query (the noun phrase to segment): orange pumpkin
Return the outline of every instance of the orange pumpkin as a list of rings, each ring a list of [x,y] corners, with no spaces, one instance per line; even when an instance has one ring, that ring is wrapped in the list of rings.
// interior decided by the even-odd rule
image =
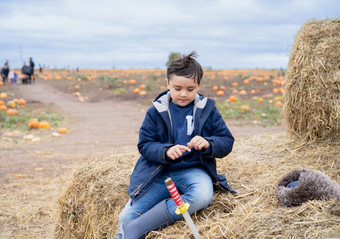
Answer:
[[[263,102],[263,98],[258,98],[257,102],[258,100],[258,103],[262,103]]]
[[[281,101],[277,101],[276,103],[275,101],[275,106],[280,107],[282,107],[282,102]]]
[[[232,85],[233,87],[237,87],[238,85],[237,81],[236,83],[235,81]]]
[[[70,77],[69,75],[67,78],[68,81],[71,81],[72,79],[71,75]]]
[[[146,95],[147,94],[146,91],[142,90],[142,92],[141,90],[139,94],[142,96]]]
[[[16,107],[16,103],[13,101],[8,101],[7,104],[8,107],[11,108],[15,108]]]
[[[233,95],[229,97],[229,102],[236,102],[237,99],[235,95],[234,97]]]
[[[2,111],[4,111],[8,108],[4,105],[0,105],[0,110]]]
[[[240,108],[241,110],[245,112],[249,111],[250,107],[249,109],[249,106],[245,105],[242,105]]]
[[[226,88],[226,87],[222,85],[221,87],[220,85],[220,90],[224,91]]]
[[[224,96],[224,91],[222,90],[218,90],[220,91],[217,91],[216,95],[217,93],[217,96]]]
[[[135,94],[139,94],[140,93],[140,89],[139,88],[135,88],[133,92]]]
[[[218,86],[213,86],[213,91],[218,91]]]
[[[8,109],[7,112],[8,117],[9,116],[13,116],[18,114],[18,111],[15,109]]]
[[[0,94],[0,98],[4,98],[2,99],[7,98],[7,93],[3,92]]]
[[[67,133],[68,132],[66,128],[59,128],[58,132],[62,134]]]
[[[247,79],[246,79],[242,82],[247,85],[249,84],[249,80]]]
[[[242,90],[238,93],[241,95],[247,95],[247,91],[243,90]]]
[[[273,91],[273,93],[279,93],[279,90],[276,88],[274,88]]]
[[[19,99],[17,102],[19,106],[25,106],[26,102],[24,99]]]
[[[29,128],[31,128],[35,129],[39,128],[39,123],[37,119],[31,119],[28,124]]]
[[[3,105],[4,105],[4,101],[0,100],[0,106]]]
[[[41,121],[40,123],[39,121],[39,128],[50,128],[50,124],[49,123],[45,121]]]
[[[146,89],[146,85],[145,84],[141,84],[143,85],[140,85],[140,89],[145,90]]]
[[[131,78],[128,82],[128,84],[136,84],[136,80],[132,79]]]

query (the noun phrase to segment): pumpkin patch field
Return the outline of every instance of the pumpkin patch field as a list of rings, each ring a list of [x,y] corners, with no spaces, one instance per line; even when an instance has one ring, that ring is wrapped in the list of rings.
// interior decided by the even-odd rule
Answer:
[[[43,73],[37,73],[35,83],[0,86],[0,101],[6,108],[0,108],[0,157],[0,238],[113,238],[117,229],[118,214],[127,199],[128,180],[139,154],[137,148],[139,128],[152,101],[159,93],[167,89],[165,70],[154,69],[108,70],[93,70],[81,69],[75,72],[69,69],[43,69]],[[286,126],[281,112],[284,104],[284,71],[255,69],[239,70],[210,70],[206,69],[198,92],[216,101],[216,105],[235,138],[234,150],[230,155],[217,161],[218,171],[227,175],[228,181],[238,192],[236,196],[225,193],[216,193],[212,206],[192,216],[203,238],[270,238],[300,238],[309,233],[311,238],[336,238],[340,219],[329,212],[330,204],[335,201],[310,202],[298,208],[283,208],[278,205],[273,191],[276,181],[285,173],[293,168],[319,164],[322,169],[327,169],[327,165],[322,160],[326,158],[332,161],[333,169],[339,170],[340,164],[332,155],[336,155],[334,148],[309,146],[309,150],[299,148],[286,133]],[[191,238],[190,230],[183,221],[151,235],[147,238]],[[17,112],[8,113],[9,108]]]

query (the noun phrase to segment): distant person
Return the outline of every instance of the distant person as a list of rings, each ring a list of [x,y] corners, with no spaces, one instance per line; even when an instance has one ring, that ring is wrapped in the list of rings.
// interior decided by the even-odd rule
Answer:
[[[21,70],[21,71],[23,75],[22,80],[22,84],[27,84],[31,83],[31,66],[30,68],[27,64],[26,66],[26,62],[24,62],[24,64]]]
[[[1,70],[1,75],[4,86],[5,85],[7,84],[9,71],[10,71],[8,61],[7,59],[6,61],[3,68]]]
[[[14,71],[10,71],[8,76],[8,80],[10,83],[10,84],[15,86],[17,82],[17,73]]]
[[[33,80],[33,84],[35,82],[34,69],[35,65],[32,59],[32,57],[30,57],[29,61],[30,73],[30,77],[31,83]]]
[[[39,63],[39,73],[42,73],[43,69],[41,65]]]

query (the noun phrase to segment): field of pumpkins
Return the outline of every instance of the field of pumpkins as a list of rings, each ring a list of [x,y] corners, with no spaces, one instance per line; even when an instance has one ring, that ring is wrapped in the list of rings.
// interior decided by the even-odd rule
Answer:
[[[235,120],[250,121],[263,126],[281,124],[280,113],[283,102],[283,89],[284,71],[275,69],[271,70],[254,69],[250,70],[205,70],[203,79],[202,79],[199,92],[205,96],[214,99],[223,117]],[[150,105],[151,101],[161,92],[167,89],[166,80],[166,70],[154,69],[132,69],[128,70],[112,69],[110,70],[80,70],[76,72],[69,70],[46,70],[36,78],[39,80],[52,85],[62,91],[74,95],[76,100],[83,102],[93,102],[111,99],[126,100],[131,100],[136,101],[141,104]]]
[[[283,101],[283,71],[273,70],[205,70],[198,93],[215,100],[219,111],[226,120],[236,120],[241,124],[248,122],[264,126],[281,124],[280,113]],[[149,106],[152,100],[161,92],[167,89],[166,78],[166,71],[158,69],[139,69],[121,70],[117,69],[105,70],[80,70],[76,72],[68,69],[59,70],[45,69],[42,73],[36,75],[36,82],[50,85],[65,93],[73,95],[75,101],[86,102],[92,102],[108,100],[134,101],[142,105]],[[53,110],[43,111],[39,106],[35,106],[16,95],[14,86],[2,86],[0,88],[0,129],[21,129],[25,130],[48,129],[52,127],[58,134],[68,132],[61,124],[63,115],[55,116]],[[25,109],[28,105],[29,109]]]

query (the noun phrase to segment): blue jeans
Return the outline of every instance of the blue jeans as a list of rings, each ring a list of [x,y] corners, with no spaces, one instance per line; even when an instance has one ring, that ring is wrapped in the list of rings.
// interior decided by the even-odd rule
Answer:
[[[213,197],[213,184],[211,178],[205,170],[201,168],[188,168],[174,171],[164,171],[157,177],[148,190],[142,197],[132,202],[129,200],[120,214],[119,219],[119,225],[126,221],[134,219],[140,216],[160,202],[171,197],[164,182],[167,178],[171,177],[180,194],[182,194],[183,201],[189,203],[191,207],[188,209],[189,215],[197,211],[205,208],[210,205]],[[174,221],[177,221],[183,218],[182,215],[177,215],[174,211],[178,208],[172,198],[167,201],[167,207],[169,214]]]

